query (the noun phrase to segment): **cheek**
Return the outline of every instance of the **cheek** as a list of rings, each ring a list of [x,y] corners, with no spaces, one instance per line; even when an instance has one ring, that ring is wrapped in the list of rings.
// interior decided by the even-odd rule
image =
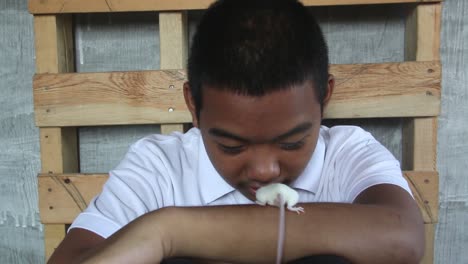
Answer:
[[[282,170],[282,174],[290,178],[299,176],[300,173],[304,170],[310,159],[310,151],[299,152],[299,151],[295,153],[288,153],[284,155],[280,161],[280,165]]]
[[[235,156],[227,155],[220,150],[213,144],[208,143],[205,145],[209,156],[212,163],[217,172],[229,183],[234,183],[240,181],[242,176],[243,167],[245,163],[243,159],[242,155]]]
[[[297,151],[285,152],[283,154],[280,161],[280,165],[282,170],[282,174],[291,180],[293,180],[300,175],[307,165],[311,158],[315,149],[316,144],[308,144],[302,149]]]

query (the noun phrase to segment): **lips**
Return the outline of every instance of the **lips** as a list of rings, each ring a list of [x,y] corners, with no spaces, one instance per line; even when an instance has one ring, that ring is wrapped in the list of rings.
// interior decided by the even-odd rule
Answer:
[[[249,192],[254,196],[256,195],[256,191],[261,187],[259,186],[250,186],[249,188]]]

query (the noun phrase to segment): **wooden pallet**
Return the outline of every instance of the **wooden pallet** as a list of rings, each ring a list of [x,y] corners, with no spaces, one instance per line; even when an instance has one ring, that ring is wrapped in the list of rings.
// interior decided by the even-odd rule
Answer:
[[[29,0],[29,10],[34,16],[36,59],[36,73],[33,83],[36,123],[40,130],[41,158],[42,170],[38,178],[41,221],[45,226],[46,258],[50,256],[65,235],[65,225],[70,223],[87,205],[91,197],[99,192],[108,175],[100,174],[85,175],[79,173],[77,127],[104,125],[161,124],[162,133],[184,130],[182,124],[191,120],[181,94],[182,84],[185,79],[185,66],[188,48],[186,10],[206,9],[214,0]],[[440,110],[441,67],[439,61],[441,6],[441,0],[301,0],[306,6],[412,3],[410,15],[407,19],[405,49],[406,62],[400,63],[333,65],[330,71],[337,76],[337,87],[331,102],[325,113],[325,118],[367,118],[406,117],[403,132],[403,167],[424,218],[426,229],[426,254],[422,262],[426,264],[433,263],[434,228],[438,218],[438,176],[436,166],[437,120]],[[140,11],[159,11],[161,70],[153,71],[98,73],[75,73],[73,52],[72,13],[117,12],[136,12]],[[90,94],[105,94],[106,96],[90,96]],[[145,96],[146,100],[138,100],[139,96]]]

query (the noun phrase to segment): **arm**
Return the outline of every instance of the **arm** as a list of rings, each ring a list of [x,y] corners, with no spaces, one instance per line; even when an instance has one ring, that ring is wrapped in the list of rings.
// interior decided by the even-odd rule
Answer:
[[[105,241],[105,239],[98,235],[85,229],[76,228],[71,230],[53,253],[49,259],[47,263],[49,264],[68,263],[79,260],[80,256],[88,252],[93,248]]]
[[[358,196],[354,204],[325,203],[303,204],[306,214],[287,213],[284,259],[288,261],[309,255],[322,254],[332,254],[342,256],[354,263],[417,263],[422,257],[424,245],[424,236],[423,223],[417,205],[409,194],[401,188],[390,185],[378,185],[367,189]],[[250,263],[273,263],[276,256],[277,224],[278,209],[274,207],[244,206],[221,206],[217,207],[168,208],[159,210],[141,217],[111,237],[109,243],[96,252],[96,256],[116,257],[114,261],[122,261],[132,259],[134,263],[159,262],[163,257],[186,256],[208,259]],[[92,261],[88,263],[100,263]]]

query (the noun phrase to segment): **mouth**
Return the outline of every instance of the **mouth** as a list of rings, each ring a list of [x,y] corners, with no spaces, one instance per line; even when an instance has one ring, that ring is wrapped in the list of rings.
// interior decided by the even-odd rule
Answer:
[[[254,196],[255,198],[257,190],[261,187],[259,186],[250,186],[248,189],[250,194]]]

